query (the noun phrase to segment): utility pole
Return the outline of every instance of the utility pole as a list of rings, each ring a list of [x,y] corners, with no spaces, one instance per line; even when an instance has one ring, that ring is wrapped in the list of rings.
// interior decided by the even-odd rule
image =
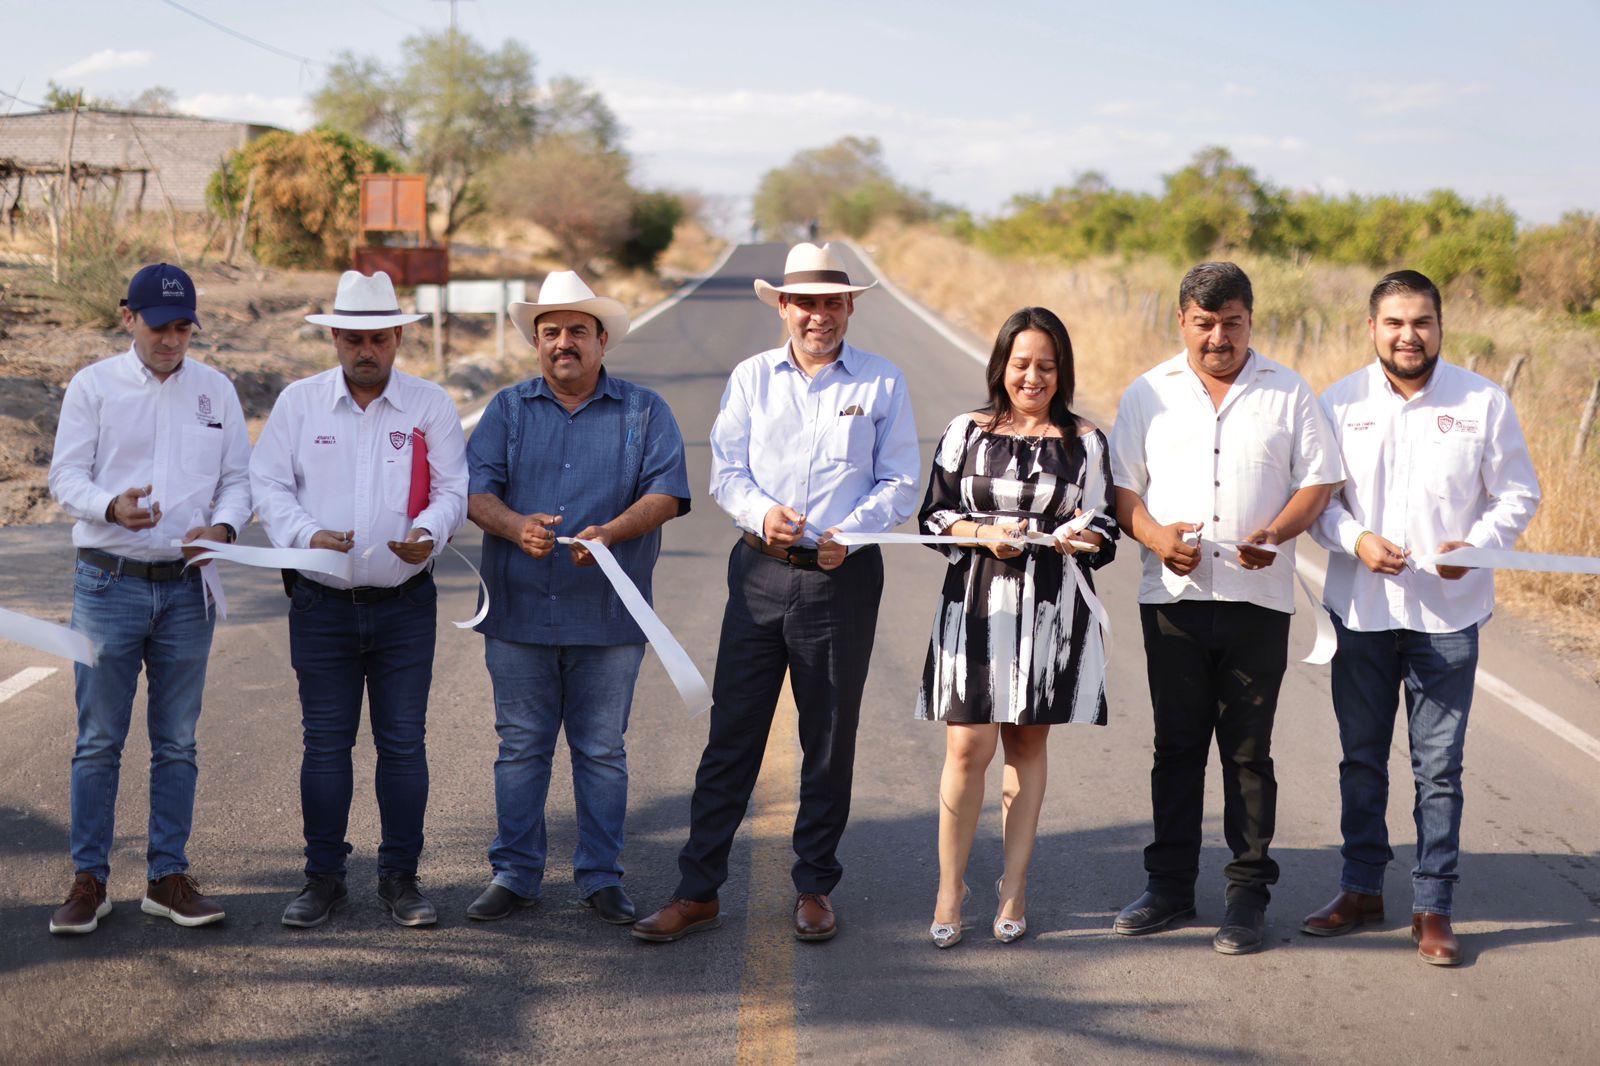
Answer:
[[[436,2],[447,2],[450,6],[450,29],[452,36],[457,32],[457,6],[463,0],[436,0]]]

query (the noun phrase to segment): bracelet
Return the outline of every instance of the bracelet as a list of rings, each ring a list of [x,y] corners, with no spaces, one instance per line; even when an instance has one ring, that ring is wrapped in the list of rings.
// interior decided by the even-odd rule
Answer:
[[[1370,530],[1364,530],[1357,538],[1353,547],[1353,554],[1359,557],[1359,550],[1363,539],[1368,536],[1372,535]]]

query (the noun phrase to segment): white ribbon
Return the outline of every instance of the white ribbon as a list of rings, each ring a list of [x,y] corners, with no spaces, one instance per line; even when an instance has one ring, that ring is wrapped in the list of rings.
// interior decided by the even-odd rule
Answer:
[[[199,547],[206,549],[189,560],[191,564],[204,560],[219,559],[260,568],[307,570],[330,575],[346,581],[351,581],[351,560],[347,554],[327,549],[267,548],[198,539],[183,546],[192,548]]]
[[[980,540],[970,537],[890,533],[837,533],[832,538],[834,542],[848,546],[875,544],[923,545],[928,544],[952,544],[984,549],[999,544],[1020,542],[1054,548],[1058,541],[1054,535],[1030,531],[1021,537],[1008,540]],[[1109,663],[1112,643],[1112,628],[1108,613],[1090,585],[1081,567],[1068,562],[1065,567],[1072,575],[1078,592],[1101,628],[1104,660]],[[1090,512],[1059,528],[1076,532],[1086,527],[1094,512]],[[1088,550],[1095,550],[1095,546],[1068,539],[1071,544],[1083,543]]]
[[[227,601],[219,570],[214,566],[199,567],[208,612],[214,609],[218,618],[225,620],[228,615]],[[198,509],[192,513],[191,526],[206,526],[210,524]],[[184,547],[187,543],[180,539],[171,541],[172,546]],[[194,565],[186,561],[186,566]]]
[[[22,613],[0,608],[0,638],[16,642],[43,652],[59,656],[91,667],[95,665],[99,648],[84,633]]]
[[[596,541],[565,537],[557,537],[560,544],[579,544],[592,555],[622,602],[653,648],[677,690],[691,718],[710,708],[712,701],[708,686],[687,653],[661,621],[606,546]]]
[[[487,585],[479,570],[470,560],[451,544],[447,542],[446,546],[465,563],[479,582],[481,595],[481,605],[478,611],[467,621],[452,621],[452,625],[459,629],[471,629],[483,621],[489,611],[489,595]],[[372,544],[362,552],[361,558],[368,559],[381,547],[387,546],[387,542]],[[432,540],[424,539],[411,543],[432,544]]]
[[[1323,665],[1331,662],[1337,647],[1337,637],[1330,614],[1304,576],[1296,569],[1295,578],[1306,600],[1311,606],[1316,628],[1314,646],[1301,662],[1313,665]],[[1278,548],[1270,544],[1241,541],[1211,541],[1218,547],[1233,549],[1247,547],[1274,555],[1280,554]]]
[[[1600,574],[1600,557],[1574,556],[1473,547],[1466,547],[1415,559],[1415,565],[1419,567],[1436,567],[1440,565],[1475,568],[1585,574]]]

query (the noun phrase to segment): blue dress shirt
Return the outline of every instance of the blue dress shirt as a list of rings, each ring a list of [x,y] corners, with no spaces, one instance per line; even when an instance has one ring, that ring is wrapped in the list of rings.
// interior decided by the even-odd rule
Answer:
[[[469,494],[490,493],[519,514],[542,513],[561,516],[556,535],[571,536],[589,526],[609,522],[646,494],[664,494],[680,499],[679,515],[689,512],[689,489],[682,437],[669,406],[656,392],[602,372],[593,397],[569,413],[538,377],[501,391],[491,402],[468,442]],[[517,543],[485,533],[481,568],[490,592],[490,611],[477,631],[508,642],[555,645],[612,645],[646,642],[598,566],[577,568],[563,545],[543,559],[532,559]],[[662,539],[659,528],[641,537],[612,546],[611,552],[648,602],[652,600],[651,577]]]
[[[887,532],[906,520],[916,509],[921,459],[907,385],[902,373],[889,361],[845,343],[838,357],[809,379],[790,358],[788,345],[752,356],[738,365],[730,376],[710,438],[712,453],[711,493],[742,529],[762,536],[764,516],[777,504],[791,507],[808,518],[800,544],[814,547],[823,531],[836,526],[841,532]]]

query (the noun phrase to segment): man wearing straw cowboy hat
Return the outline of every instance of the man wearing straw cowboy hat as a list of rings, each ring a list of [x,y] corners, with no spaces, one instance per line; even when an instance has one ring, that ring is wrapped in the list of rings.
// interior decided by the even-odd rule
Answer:
[[[495,764],[497,834],[489,850],[493,881],[467,911],[469,919],[496,920],[538,900],[548,851],[544,812],[557,736],[564,727],[570,753],[579,830],[572,871],[583,902],[607,923],[630,924],[636,912],[621,885],[628,775],[624,736],[646,640],[588,551],[578,544],[557,552],[557,534],[603,544],[648,602],[664,522],[689,511],[689,492],[682,437],[669,406],[657,393],[608,374],[602,359],[629,331],[629,314],[616,300],[596,296],[575,272],[560,271],[546,277],[536,302],[512,302],[508,309],[514,325],[537,351],[541,375],[499,392],[486,409],[469,443],[469,517],[484,530],[483,575],[489,590],[489,611],[479,627],[494,691],[499,751]]]
[[[74,375],[63,400],[49,477],[52,494],[76,520],[72,540],[77,549],[72,625],[100,646],[96,666],[75,666],[78,731],[71,772],[71,850],[76,872],[70,895],[49,921],[52,934],[88,934],[111,909],[106,890],[121,758],[141,666],[146,671],[151,755],[147,887],[140,909],[190,927],[222,920],[224,909],[202,895],[188,872],[186,844],[190,834],[197,778],[196,734],[213,628],[199,569],[186,568],[174,538],[231,540],[250,517],[248,429],[232,383],[220,371],[185,357],[192,332],[199,328],[194,282],[182,269],[165,263],[144,267],[131,278],[121,317],[133,340],[126,353],[97,362]]]
[[[720,923],[717,891],[726,879],[729,850],[754,788],[784,675],[788,674],[797,710],[803,755],[799,809],[794,832],[795,936],[804,941],[826,941],[838,930],[829,895],[843,875],[835,852],[848,818],[857,725],[883,583],[882,553],[875,545],[848,550],[832,538],[839,533],[884,533],[907,519],[915,509],[920,457],[905,377],[890,362],[844,342],[855,295],[875,285],[853,284],[834,249],[801,243],[789,251],[782,285],[754,282],[759,299],[778,310],[788,335],[785,345],[748,358],[734,369],[711,433],[713,495],[742,531],[729,562],[729,590],[717,660],[710,728],[692,799],[690,837],[679,856],[680,880],[672,901],[633,928],[636,938],[666,942]]]
[[[332,313],[305,316],[309,323],[330,327],[339,366],[291,384],[280,394],[257,445],[249,470],[258,515],[274,547],[350,552],[352,580],[286,569],[292,666],[296,669],[303,713],[304,751],[300,778],[307,884],[282,915],[283,925],[317,926],[346,901],[346,833],[353,786],[352,757],[365,687],[377,757],[375,781],[382,831],[378,857],[378,897],[396,923],[408,926],[432,924],[437,912],[416,885],[429,783],[424,736],[436,630],[436,592],[428,563],[465,520],[466,471],[463,436],[453,402],[440,386],[393,369],[403,327],[422,316],[401,313],[389,275],[346,271],[339,282]]]

